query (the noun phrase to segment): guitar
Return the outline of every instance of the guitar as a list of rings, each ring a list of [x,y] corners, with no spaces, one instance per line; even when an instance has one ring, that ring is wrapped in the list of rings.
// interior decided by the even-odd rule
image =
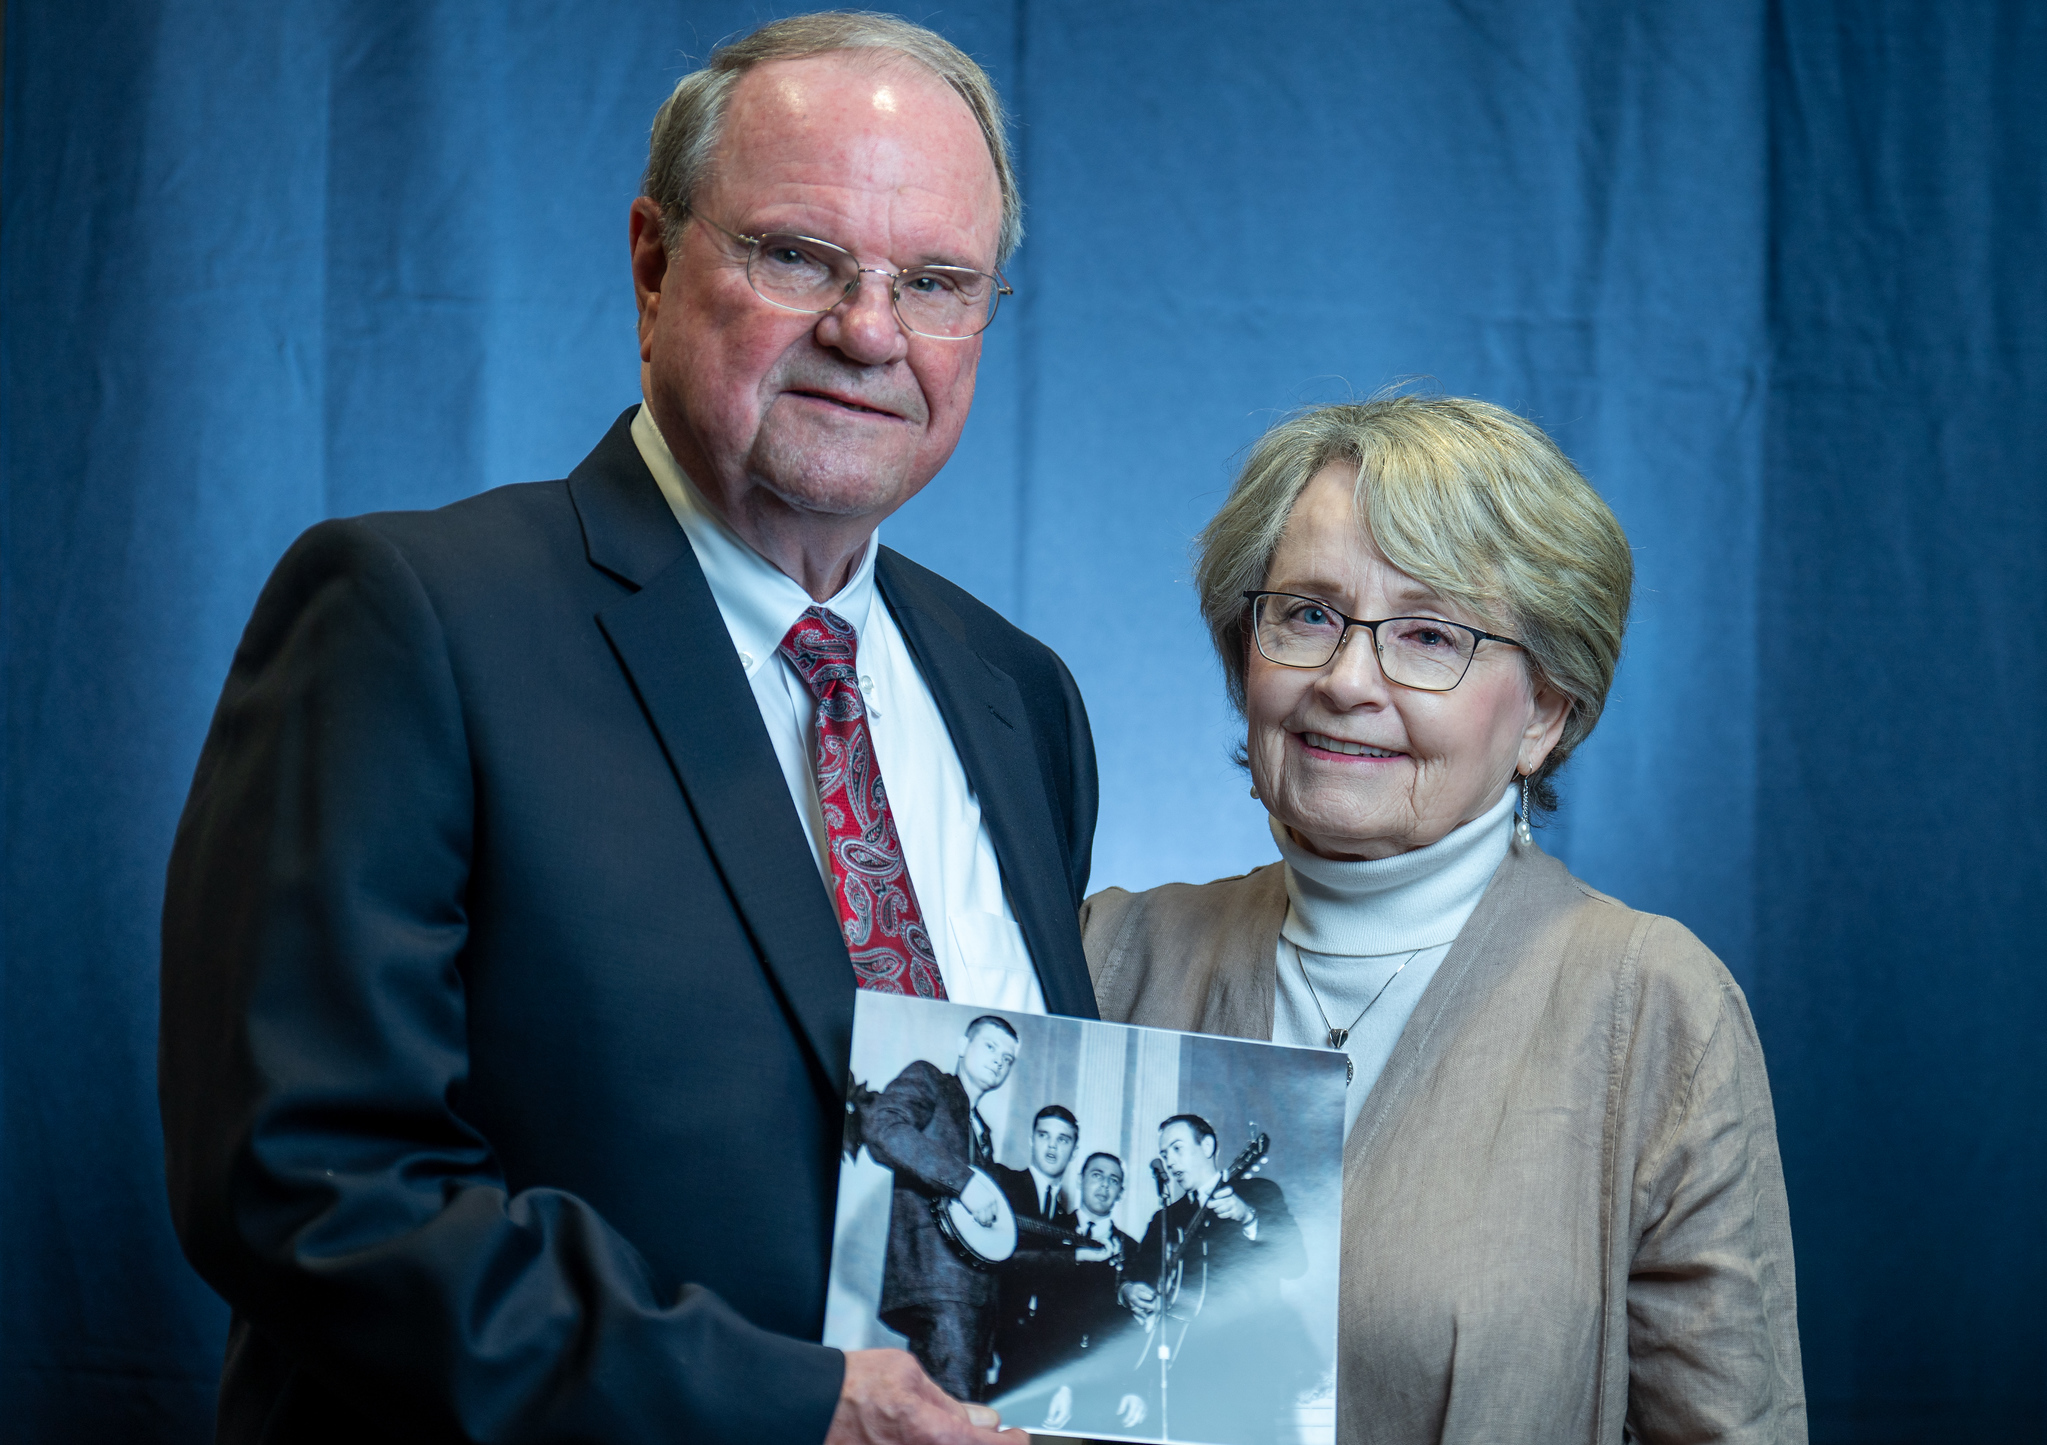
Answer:
[[[974,1177],[986,1181],[995,1192],[996,1210],[992,1224],[981,1225],[956,1196],[932,1198],[929,1205],[940,1233],[967,1264],[976,1269],[991,1270],[1015,1255],[1022,1235],[1045,1239],[1061,1247],[1079,1249],[1102,1247],[1100,1242],[1036,1219],[1018,1217],[991,1177],[978,1168],[969,1170]]]
[[[1214,1217],[1209,1212],[1208,1201],[1204,1200],[1170,1249],[1163,1253],[1156,1297],[1156,1307],[1146,1324],[1145,1343],[1134,1368],[1142,1368],[1153,1356],[1153,1340],[1162,1323],[1176,1309],[1183,1284],[1183,1257],[1187,1249],[1201,1234],[1205,1225]],[[1238,1154],[1209,1193],[1210,1198],[1222,1188],[1232,1187],[1245,1176],[1259,1171],[1270,1148],[1269,1134],[1259,1133]],[[1162,1173],[1163,1166],[1154,1160],[1154,1177]],[[1164,1228],[1164,1204],[1160,1216],[1162,1235]],[[1189,1314],[1200,1312],[1198,1302]]]

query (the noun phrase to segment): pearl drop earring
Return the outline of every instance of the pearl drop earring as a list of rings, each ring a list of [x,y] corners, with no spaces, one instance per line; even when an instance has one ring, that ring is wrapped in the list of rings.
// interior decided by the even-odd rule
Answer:
[[[1532,845],[1532,835],[1530,827],[1529,782],[1528,774],[1521,774],[1520,778],[1521,800],[1520,813],[1516,828],[1518,840],[1524,846]]]

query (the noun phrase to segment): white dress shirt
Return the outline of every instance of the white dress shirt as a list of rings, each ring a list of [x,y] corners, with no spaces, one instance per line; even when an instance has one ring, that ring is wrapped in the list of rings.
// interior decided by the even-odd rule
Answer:
[[[1053,1204],[1044,1216],[1048,1219],[1063,1211],[1063,1181],[1042,1173],[1034,1163],[1027,1167],[1035,1189],[1035,1198],[1040,1207],[1044,1206],[1049,1190]]]
[[[1517,792],[1511,786],[1487,812],[1425,847],[1379,860],[1330,860],[1308,852],[1274,819],[1271,828],[1285,863],[1289,906],[1278,943],[1273,1042],[1327,1049],[1329,1027],[1350,1028],[1345,1048],[1355,1072],[1346,1094],[1346,1135],[1429,983],[1508,852]]]
[[[1006,894],[993,846],[937,705],[874,582],[878,542],[872,539],[846,587],[823,605],[856,629],[856,664],[873,744],[913,887],[949,999],[974,1006],[1042,1014],[1043,991]],[[813,772],[815,697],[778,648],[788,630],[814,601],[801,586],[748,546],[707,506],[676,462],[645,405],[631,424],[633,439],[700,563],[751,687],[799,817],[812,841],[817,865],[829,889],[831,874],[826,830]]]

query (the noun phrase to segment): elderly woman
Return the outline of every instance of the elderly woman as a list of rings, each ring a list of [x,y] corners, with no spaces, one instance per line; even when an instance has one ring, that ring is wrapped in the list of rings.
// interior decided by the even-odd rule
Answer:
[[[1678,922],[1637,912],[1576,880],[1531,838],[1530,814],[1554,806],[1554,776],[1596,723],[1620,653],[1633,571],[1625,537],[1609,509],[1538,427],[1477,400],[1401,396],[1303,413],[1265,435],[1199,545],[1200,602],[1247,735],[1243,754],[1282,860],[1237,878],[1089,898],[1082,926],[1104,1018],[1342,1050],[1349,1058],[1337,1398],[1340,1442],[1803,1441],[1805,1424],[1788,1213],[1764,1062],[1743,993],[1714,955]]]

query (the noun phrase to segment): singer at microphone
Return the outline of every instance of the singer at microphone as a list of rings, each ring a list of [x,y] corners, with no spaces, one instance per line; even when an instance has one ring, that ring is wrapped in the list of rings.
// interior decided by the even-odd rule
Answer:
[[[1168,1349],[1173,1432],[1199,1438],[1256,1440],[1267,1438],[1284,1402],[1285,1356],[1299,1325],[1279,1295],[1280,1283],[1305,1274],[1308,1258],[1280,1184],[1255,1173],[1230,1181],[1218,1160],[1216,1131],[1198,1115],[1181,1114],[1161,1122],[1158,1157],[1151,1162],[1162,1200],[1127,1271],[1118,1300],[1146,1330],[1165,1322],[1159,1341]],[[1247,1372],[1242,1368],[1246,1349],[1278,1354],[1271,1369]],[[1274,1386],[1274,1398],[1242,1384],[1247,1377]]]

